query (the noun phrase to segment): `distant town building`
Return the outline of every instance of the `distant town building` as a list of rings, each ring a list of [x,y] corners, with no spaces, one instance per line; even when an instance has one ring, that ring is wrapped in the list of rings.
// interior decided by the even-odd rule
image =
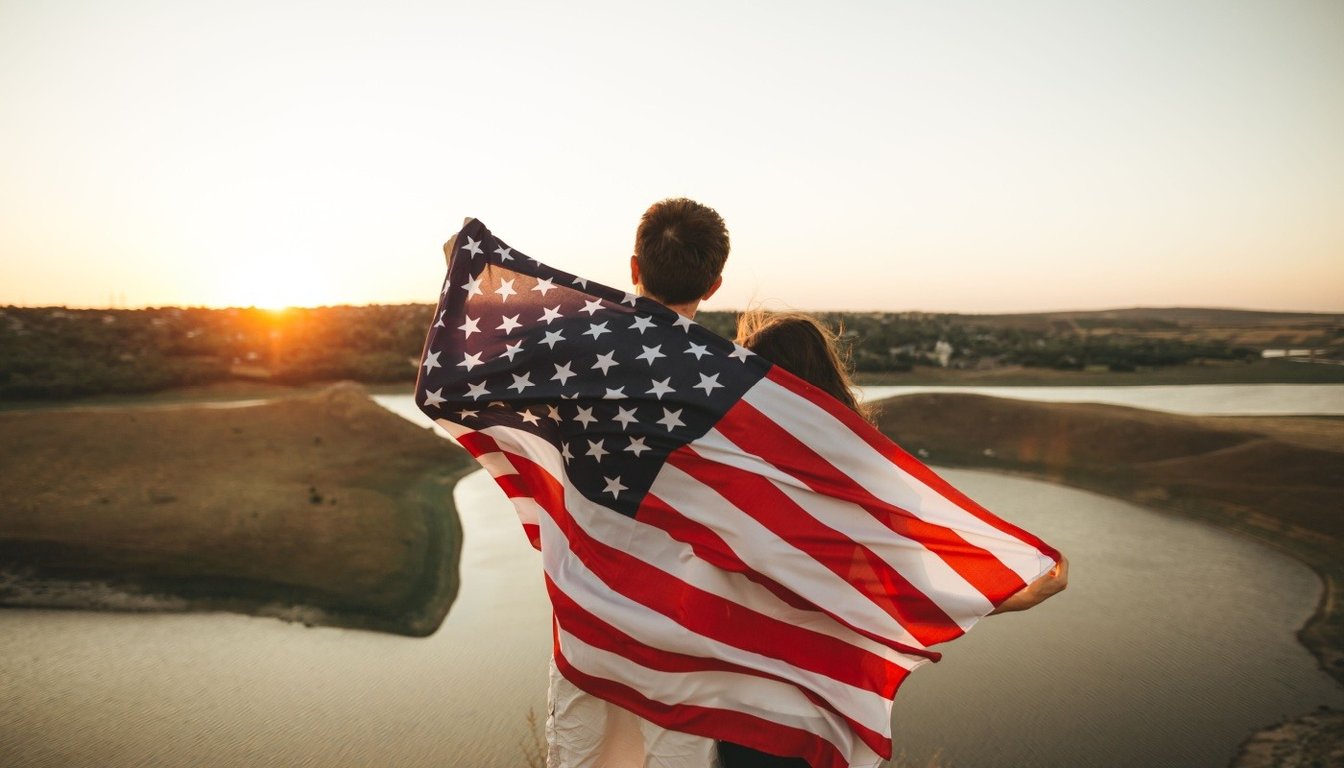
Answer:
[[[941,339],[935,344],[933,355],[940,366],[946,368],[948,365],[954,350],[953,346],[946,341]]]

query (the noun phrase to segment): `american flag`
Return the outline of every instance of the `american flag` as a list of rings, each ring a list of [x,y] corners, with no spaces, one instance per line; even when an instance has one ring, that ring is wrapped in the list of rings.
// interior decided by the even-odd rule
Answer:
[[[827,394],[656,302],[560,271],[514,250],[473,219],[448,246],[451,261],[422,357],[416,402],[487,469],[512,501],[531,543],[541,551],[547,589],[554,607],[555,664],[572,684],[663,726],[836,768],[891,756],[891,706],[897,688],[914,667],[940,657],[930,646],[958,637],[1001,602],[1056,565],[1057,551],[977,505]]]

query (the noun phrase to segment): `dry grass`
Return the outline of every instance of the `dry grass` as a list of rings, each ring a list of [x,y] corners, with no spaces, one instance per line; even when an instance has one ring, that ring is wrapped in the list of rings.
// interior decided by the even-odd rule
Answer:
[[[41,575],[91,579],[193,597],[252,602],[282,601],[343,613],[358,626],[361,616],[403,632],[410,613],[422,624],[447,603],[429,592],[456,589],[456,523],[450,500],[451,483],[468,462],[462,451],[373,404],[356,385],[337,385],[317,393],[256,406],[233,408],[109,408],[0,414],[0,560]]]

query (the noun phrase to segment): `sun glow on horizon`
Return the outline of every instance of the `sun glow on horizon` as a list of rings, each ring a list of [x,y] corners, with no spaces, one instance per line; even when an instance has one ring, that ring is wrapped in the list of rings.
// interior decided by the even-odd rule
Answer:
[[[245,265],[239,265],[217,276],[217,289],[205,306],[216,307],[253,307],[279,312],[289,308],[313,307],[342,303],[333,299],[333,292],[326,277],[312,265],[296,259],[274,258]]]

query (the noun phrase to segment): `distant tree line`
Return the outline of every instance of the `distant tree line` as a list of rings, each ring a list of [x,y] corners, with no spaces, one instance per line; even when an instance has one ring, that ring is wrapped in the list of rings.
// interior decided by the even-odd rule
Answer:
[[[342,379],[371,383],[413,381],[425,333],[435,313],[431,305],[379,305],[292,309],[279,312],[257,309],[154,308],[135,310],[76,310],[57,307],[0,309],[0,399],[60,399],[107,393],[138,393],[245,378],[292,384]],[[820,313],[821,320],[839,333],[858,371],[904,371],[921,364],[972,367],[1018,365],[1065,369],[1103,366],[1116,371],[1181,364],[1198,359],[1247,360],[1259,358],[1259,350],[1213,341],[1139,335],[1143,331],[1180,329],[1174,322],[1138,321],[1129,330],[1073,321],[1031,325],[984,321],[976,316],[920,313]],[[738,314],[731,312],[701,312],[696,320],[722,336],[733,337]]]

